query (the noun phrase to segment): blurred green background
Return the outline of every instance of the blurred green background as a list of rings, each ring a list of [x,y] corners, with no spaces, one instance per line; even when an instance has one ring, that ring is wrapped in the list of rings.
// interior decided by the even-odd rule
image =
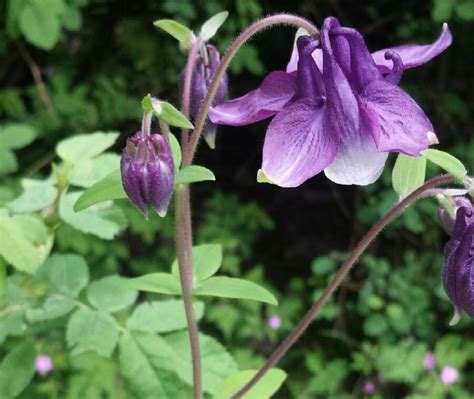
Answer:
[[[19,177],[47,177],[57,141],[78,133],[113,130],[121,132],[113,151],[119,154],[127,137],[139,129],[141,113],[140,99],[148,93],[179,105],[178,80],[186,59],[173,39],[153,26],[155,19],[173,18],[197,30],[203,21],[219,11],[229,10],[229,18],[214,39],[221,52],[252,20],[278,11],[299,14],[319,25],[327,15],[337,16],[343,24],[361,30],[371,51],[403,43],[430,43],[438,36],[443,22],[448,22],[455,40],[446,52],[421,68],[405,71],[401,85],[415,98],[430,118],[441,142],[440,147],[459,157],[472,173],[474,166],[473,112],[474,0],[385,0],[358,2],[339,0],[302,1],[208,0],[200,2],[188,0],[40,0],[0,0],[0,124],[19,123],[31,125],[37,134],[34,143],[15,152],[18,163],[9,162],[0,142],[0,203],[6,203],[20,194]],[[201,144],[196,162],[215,171],[216,183],[194,185],[192,199],[196,243],[220,242],[225,250],[223,272],[262,283],[279,297],[278,308],[257,303],[220,300],[207,301],[201,328],[224,344],[242,368],[258,368],[307,310],[342,261],[366,231],[396,200],[390,183],[391,157],[381,180],[368,188],[336,186],[321,175],[293,190],[256,183],[266,122],[242,128],[219,127],[216,150]],[[436,222],[436,202],[428,200],[416,204],[381,235],[303,337],[279,365],[290,374],[276,398],[363,398],[362,386],[368,379],[376,385],[375,398],[474,398],[474,339],[472,321],[465,318],[455,327],[447,327],[453,310],[440,284],[443,246],[447,238]],[[129,277],[156,271],[167,271],[174,257],[173,220],[152,217],[148,223],[131,205],[122,204],[130,228],[113,241],[105,241],[64,224],[57,231],[55,252],[75,252],[87,259],[93,279],[114,273]],[[67,354],[63,326],[49,327],[34,335],[35,342],[54,359],[53,373],[36,377],[21,398],[135,398],[118,377],[115,359],[88,358],[74,359]],[[286,68],[295,31],[283,27],[261,34],[240,52],[229,70],[230,98],[256,87],[267,71]],[[459,369],[460,379],[453,385],[443,385],[438,376],[445,365]],[[437,359],[436,370],[428,371],[422,366],[426,351],[433,351]],[[40,23],[18,16],[25,4],[40,14]],[[281,326],[274,330],[267,322],[272,315],[281,317]],[[9,338],[0,344],[2,358],[16,338]]]

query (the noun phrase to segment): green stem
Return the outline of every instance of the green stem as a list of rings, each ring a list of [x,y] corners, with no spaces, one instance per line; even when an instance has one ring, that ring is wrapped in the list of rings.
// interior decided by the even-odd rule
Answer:
[[[442,175],[430,180],[426,182],[416,190],[399,202],[384,215],[369,231],[355,248],[318,299],[290,334],[273,353],[264,365],[246,385],[231,398],[234,399],[239,399],[253,387],[286,353],[298,339],[306,329],[333,292],[334,292],[351,268],[366,249],[383,229],[400,214],[412,203],[418,199],[423,198],[425,192],[436,186],[450,182],[455,179],[449,175]]]

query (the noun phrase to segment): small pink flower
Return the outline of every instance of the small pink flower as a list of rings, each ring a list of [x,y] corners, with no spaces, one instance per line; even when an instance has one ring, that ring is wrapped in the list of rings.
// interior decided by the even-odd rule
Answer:
[[[436,359],[433,353],[433,352],[430,351],[426,353],[424,358],[423,365],[425,369],[430,370],[434,369],[436,365]]]
[[[36,357],[35,364],[35,368],[36,372],[42,375],[47,374],[53,370],[53,363],[51,357],[47,355],[39,355]]]
[[[279,316],[275,315],[274,315],[270,317],[268,321],[268,325],[271,326],[269,327],[275,330],[279,329],[281,325],[281,319]]]
[[[377,390],[375,384],[370,380],[366,380],[368,381],[365,381],[362,388],[362,392],[365,394],[370,395],[374,394],[376,391]]]
[[[457,369],[454,368],[449,366],[445,366],[447,367],[444,367],[440,375],[440,379],[442,383],[446,385],[450,385],[456,383],[459,377],[459,373],[458,373]]]

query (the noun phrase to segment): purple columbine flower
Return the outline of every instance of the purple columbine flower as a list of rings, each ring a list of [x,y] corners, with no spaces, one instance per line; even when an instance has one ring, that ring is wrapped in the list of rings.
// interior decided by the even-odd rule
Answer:
[[[459,378],[459,374],[458,370],[452,367],[448,366],[447,366],[442,369],[440,376],[440,378],[441,382],[446,385],[450,385],[456,383]]]
[[[452,224],[451,238],[445,246],[445,260],[442,275],[443,286],[448,296],[453,303],[456,309],[452,324],[456,323],[463,311],[470,317],[474,319],[474,205],[464,197],[464,200],[456,199],[455,202],[458,206],[454,222],[444,222],[445,228],[450,232]]]
[[[281,319],[280,317],[276,315],[273,315],[269,318],[268,323],[269,327],[274,330],[276,330],[280,328],[281,326]]]
[[[205,96],[219,66],[221,61],[221,57],[219,52],[215,46],[208,43],[202,51],[206,53],[201,53],[196,60],[194,69],[192,74],[190,112],[191,116],[194,121],[197,119],[201,104]],[[215,148],[215,139],[217,126],[208,119],[205,124],[203,130],[203,135],[210,148]],[[228,82],[227,74],[225,74],[221,80],[217,91],[213,101],[214,106],[220,104],[224,101],[227,94]]]
[[[423,361],[423,365],[425,369],[430,370],[434,369],[436,365],[436,359],[433,353],[433,352],[430,351],[426,353]]]
[[[367,395],[371,395],[377,392],[376,385],[370,380],[366,380],[368,381],[365,381],[362,387],[362,392]]]
[[[125,191],[130,199],[139,210],[147,217],[146,205],[152,205],[160,217],[165,215],[174,189],[175,173],[174,163],[169,144],[167,140],[162,136],[158,134],[144,134],[138,131],[135,135],[127,139],[127,145],[123,152],[121,160],[121,171],[122,183]]]
[[[267,129],[263,151],[262,171],[270,181],[283,187],[295,187],[324,170],[327,177],[336,183],[364,185],[372,183],[380,176],[389,152],[399,152],[416,157],[428,147],[434,134],[432,125],[422,110],[409,95],[398,87],[403,70],[423,64],[442,52],[451,44],[452,38],[446,24],[439,39],[431,45],[406,45],[384,50],[370,54],[361,33],[354,29],[341,27],[337,19],[330,17],[324,21],[319,40],[306,36],[298,38],[296,48],[297,54],[293,54],[286,71],[272,71],[264,80],[259,88],[239,98],[226,102],[211,109],[210,118],[214,123],[241,126],[276,115]]]
[[[37,373],[42,375],[47,374],[53,370],[53,363],[51,357],[47,355],[38,355],[35,360],[35,369]]]

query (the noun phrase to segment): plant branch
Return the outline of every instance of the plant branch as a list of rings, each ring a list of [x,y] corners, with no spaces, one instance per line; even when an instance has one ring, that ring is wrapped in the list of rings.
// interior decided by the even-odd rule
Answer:
[[[192,162],[208,113],[213,101],[221,80],[231,61],[241,47],[251,38],[257,33],[269,27],[277,25],[288,25],[297,27],[301,27],[307,30],[309,34],[315,36],[319,35],[318,29],[310,22],[304,18],[289,14],[279,14],[263,18],[255,22],[242,32],[226,51],[210,85],[199,111],[194,130],[193,130],[188,147],[183,155],[183,167],[189,166]]]
[[[425,193],[434,187],[453,181],[453,177],[449,175],[442,175],[426,182],[416,190],[392,207],[369,231],[355,248],[318,299],[290,334],[273,353],[264,365],[246,385],[231,398],[234,399],[239,399],[253,387],[286,353],[298,339],[306,329],[333,292],[334,292],[344,278],[361,255],[383,229],[400,214],[404,211],[407,206],[419,199],[424,197]]]

